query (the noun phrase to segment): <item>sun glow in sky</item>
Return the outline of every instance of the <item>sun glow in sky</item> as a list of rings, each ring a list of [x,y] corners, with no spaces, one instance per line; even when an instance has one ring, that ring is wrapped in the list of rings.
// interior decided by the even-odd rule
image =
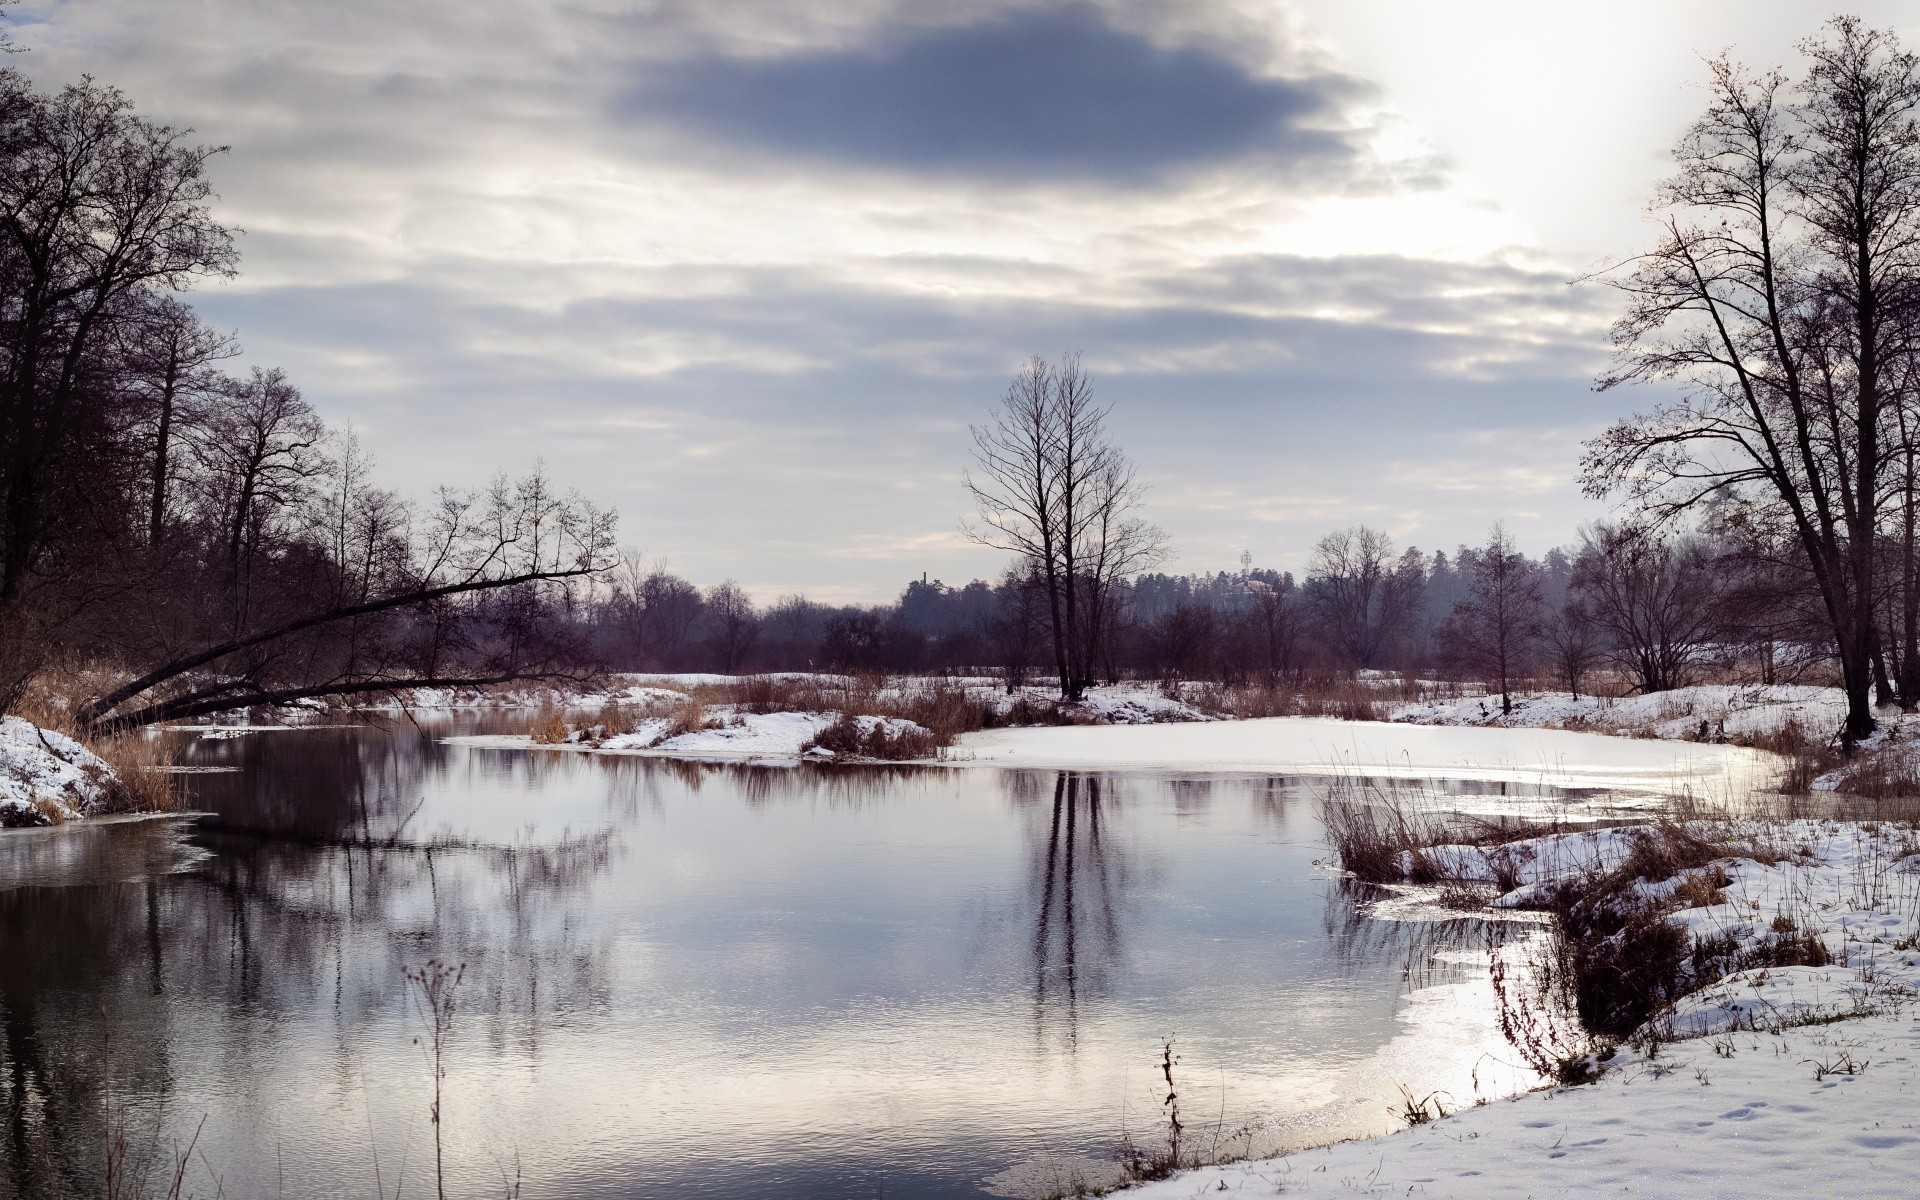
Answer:
[[[1591,393],[1614,303],[1604,288],[1570,281],[1646,240],[1640,210],[1700,100],[1701,56],[1729,48],[1754,65],[1783,63],[1829,12],[1823,5],[1700,0],[1555,6],[1491,0],[1195,0],[1184,5],[844,0],[497,3],[253,0],[29,0],[11,11],[22,69],[47,86],[90,74],[123,87],[146,114],[232,148],[215,166],[223,216],[244,229],[242,277],[202,291],[196,303],[216,326],[237,328],[252,362],[286,366],[329,420],[355,425],[392,485],[416,492],[545,461],[555,476],[621,511],[624,539],[702,583],[735,576],[763,599],[796,590],[824,600],[883,600],[922,571],[952,580],[996,572],[999,558],[960,536],[967,434],[1025,355],[1082,351],[1151,490],[1149,515],[1171,533],[1183,571],[1231,567],[1244,547],[1261,564],[1296,570],[1325,530],[1362,520],[1429,550],[1477,539],[1500,518],[1538,553],[1602,511],[1577,491],[1578,442],[1647,397]],[[1911,4],[1853,8],[1920,41]]]

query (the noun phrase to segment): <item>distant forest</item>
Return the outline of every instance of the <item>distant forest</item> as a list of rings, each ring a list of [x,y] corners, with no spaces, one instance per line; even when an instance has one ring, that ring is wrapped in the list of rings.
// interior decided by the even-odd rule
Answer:
[[[1522,680],[1578,691],[1602,670],[1615,687],[1657,692],[1698,678],[1734,675],[1759,681],[1826,680],[1833,674],[1812,615],[1798,612],[1770,572],[1729,542],[1600,525],[1575,545],[1529,559],[1497,528],[1485,544],[1448,552],[1396,551],[1390,537],[1364,526],[1332,534],[1320,541],[1304,579],[1263,567],[1183,576],[1153,571],[1122,581],[1103,599],[1110,609],[1101,642],[1091,650],[1096,680],[1143,679],[1283,686],[1311,677],[1377,670],[1500,683]],[[589,614],[593,642],[608,665],[631,671],[860,671],[990,674],[1015,687],[1050,675],[1044,582],[1029,570],[953,586],[936,579],[911,580],[891,605],[829,607],[794,595],[758,608],[730,581],[706,589],[631,557]]]

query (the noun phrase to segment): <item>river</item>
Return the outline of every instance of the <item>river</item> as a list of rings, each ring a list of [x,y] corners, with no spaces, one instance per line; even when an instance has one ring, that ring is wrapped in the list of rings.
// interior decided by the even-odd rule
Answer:
[[[459,975],[442,1041],[441,1160],[450,1197],[926,1197],[1035,1194],[1102,1175],[1123,1135],[1151,1145],[1164,1131],[1162,1053],[1169,1038],[1187,1145],[1217,1154],[1263,1152],[1388,1130],[1403,1087],[1455,1107],[1526,1083],[1498,1035],[1483,947],[1519,928],[1359,893],[1326,867],[1312,777],[968,768],[772,768],[447,745],[444,734],[513,727],[501,718],[181,736],[194,817],[102,822],[0,835],[1,1192],[22,1196],[101,1195],[106,1167],[160,1176],[189,1144],[186,1194],[302,1197],[434,1194],[433,1023],[407,973],[437,962]]]

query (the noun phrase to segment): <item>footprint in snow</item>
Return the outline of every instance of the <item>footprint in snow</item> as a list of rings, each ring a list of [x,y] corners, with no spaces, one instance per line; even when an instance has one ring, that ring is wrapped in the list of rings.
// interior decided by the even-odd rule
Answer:
[[[1854,1143],[1866,1149],[1890,1149],[1909,1144],[1916,1140],[1912,1137],[1896,1135],[1864,1135],[1853,1138]]]

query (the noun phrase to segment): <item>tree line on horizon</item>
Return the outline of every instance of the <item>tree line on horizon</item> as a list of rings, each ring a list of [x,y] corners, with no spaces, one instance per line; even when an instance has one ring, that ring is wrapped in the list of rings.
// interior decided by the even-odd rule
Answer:
[[[1282,688],[1369,670],[1483,683],[1505,700],[1523,683],[1580,693],[1600,671],[1619,689],[1653,693],[1711,678],[1743,677],[1759,682],[1826,682],[1833,674],[1816,625],[1783,598],[1774,574],[1726,539],[1599,523],[1582,532],[1579,543],[1530,559],[1498,525],[1483,544],[1447,552],[1397,551],[1389,536],[1364,525],[1329,534],[1315,546],[1305,577],[1263,568],[1181,575],[1152,571],[1113,581],[1100,639],[1090,645],[1090,684],[1132,679]],[[759,607],[731,580],[705,589],[632,555],[592,612],[596,645],[610,667],[639,673],[804,671],[992,675],[1010,689],[1044,681],[1058,687],[1044,577],[1018,564],[993,581],[912,580],[893,604],[834,606],[791,595]]]

